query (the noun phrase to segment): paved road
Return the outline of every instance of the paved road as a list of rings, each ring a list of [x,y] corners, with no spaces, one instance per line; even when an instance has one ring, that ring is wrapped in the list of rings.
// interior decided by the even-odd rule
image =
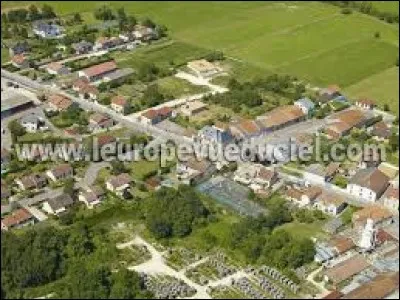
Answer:
[[[166,141],[169,139],[174,140],[177,144],[186,143],[191,143],[190,139],[174,134],[170,132],[166,132],[154,126],[144,124],[140,122],[135,118],[130,116],[124,116],[112,110],[111,108],[73,96],[57,88],[46,86],[22,76],[14,74],[2,69],[1,72],[2,77],[3,77],[16,82],[34,91],[41,91],[46,90],[52,93],[58,93],[64,95],[68,97],[73,101],[77,103],[84,109],[88,111],[95,111],[108,114],[113,118],[122,124],[131,129],[145,133],[153,136],[158,137]]]
[[[89,186],[93,185],[94,182],[97,177],[99,171],[102,169],[110,166],[110,163],[108,162],[97,162],[95,163],[91,163],[90,165],[86,171],[84,176],[82,180],[79,184],[81,186]]]

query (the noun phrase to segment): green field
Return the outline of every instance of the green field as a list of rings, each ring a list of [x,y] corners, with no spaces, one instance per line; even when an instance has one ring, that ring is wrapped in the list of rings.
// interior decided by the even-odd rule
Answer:
[[[391,111],[395,113],[398,117],[399,113],[399,83],[399,67],[392,67],[365,79],[355,84],[350,86],[346,89],[346,93],[351,97],[355,99],[364,97],[373,99],[379,106],[382,110],[384,104],[388,104]]]
[[[376,9],[380,11],[385,12],[399,13],[399,1],[369,1]]]
[[[198,86],[191,84],[187,81],[183,79],[178,78],[171,76],[165,77],[156,81],[158,85],[161,93],[172,96],[173,98],[177,98],[190,95],[204,93],[209,91],[208,87],[202,86]]]
[[[178,42],[166,51],[154,48],[138,51],[138,54],[125,54],[118,58],[121,64],[134,66],[143,59],[166,65],[178,65],[188,59],[200,56],[208,50],[222,50],[226,56],[256,69],[265,70],[265,73],[276,72],[288,73],[308,80],[315,85],[338,84],[342,87],[347,87],[381,72],[394,65],[398,55],[398,39],[399,29],[398,24],[391,25],[370,16],[354,12],[350,15],[342,15],[338,7],[318,2],[248,2],[242,1],[218,2],[89,2],[81,1],[78,10],[75,2],[49,2],[60,15],[79,11],[90,24],[94,21],[91,13],[93,9],[106,3],[115,8],[124,7],[127,12],[133,13],[140,18],[147,16],[168,27],[170,37]],[[24,6],[28,2],[2,1],[2,8],[9,8],[15,6]],[[395,10],[394,4],[382,1],[375,3],[385,9]],[[373,38],[376,32],[380,32],[380,38]],[[183,44],[187,50],[181,50]],[[391,84],[398,86],[398,81]]]

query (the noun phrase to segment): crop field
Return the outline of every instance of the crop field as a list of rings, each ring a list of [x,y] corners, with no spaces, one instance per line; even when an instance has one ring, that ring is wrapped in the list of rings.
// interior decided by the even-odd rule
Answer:
[[[355,99],[360,98],[370,98],[376,101],[378,105],[382,110],[384,104],[388,104],[390,108],[391,112],[395,113],[398,117],[399,113],[399,68],[397,67],[392,67],[365,79],[353,85],[349,86],[346,90],[346,94]]]
[[[127,12],[135,14],[139,19],[147,16],[168,27],[170,37],[177,42],[176,51],[158,52],[154,49],[141,52],[141,56],[121,57],[122,62],[133,66],[144,57],[166,65],[170,63],[176,65],[190,58],[185,51],[178,50],[182,43],[195,58],[208,50],[222,50],[228,57],[263,70],[267,73],[274,72],[288,73],[307,80],[318,86],[335,83],[344,88],[382,72],[394,65],[398,55],[398,25],[391,25],[369,16],[354,12],[350,15],[342,15],[339,8],[318,2],[232,2],[89,2],[81,1],[78,10],[89,23],[94,23],[92,11],[101,5],[108,4],[114,8],[124,7]],[[60,15],[76,12],[76,4],[71,2],[49,2]],[[25,6],[28,2],[2,1],[2,9]],[[392,3],[381,1],[376,3],[383,9],[394,11],[396,7]],[[373,36],[379,31],[379,39]],[[391,83],[398,86],[398,82]]]

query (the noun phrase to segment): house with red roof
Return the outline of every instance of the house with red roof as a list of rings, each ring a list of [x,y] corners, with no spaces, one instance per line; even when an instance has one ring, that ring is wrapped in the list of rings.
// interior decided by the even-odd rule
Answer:
[[[371,110],[375,108],[376,107],[376,103],[372,100],[368,99],[360,99],[355,102],[355,104],[356,106],[362,108],[362,109]]]
[[[163,107],[159,109],[150,109],[141,115],[141,122],[148,125],[153,125],[158,123],[172,116],[173,112],[172,108],[167,107]]]
[[[16,54],[18,55],[14,55],[11,60],[13,66],[14,66],[20,69],[28,68],[29,66],[29,62],[27,58],[24,54]]]
[[[63,95],[59,94],[52,94],[49,98],[48,102],[50,110],[57,111],[64,111],[66,110],[73,105],[73,102],[67,97]]]
[[[25,208],[21,208],[16,210],[11,214],[7,216],[1,220],[1,229],[5,231],[7,231],[14,228],[20,228],[25,226],[32,225],[35,223],[35,219],[33,215],[26,209]]]
[[[86,78],[88,81],[92,82],[97,81],[101,79],[106,75],[114,71],[118,68],[115,62],[116,61],[111,60],[103,63],[86,68],[82,70],[78,71],[78,77],[82,78]]]
[[[116,96],[114,96],[111,100],[111,108],[115,111],[119,113],[124,114],[127,112],[129,106],[129,102],[126,97],[118,95]]]

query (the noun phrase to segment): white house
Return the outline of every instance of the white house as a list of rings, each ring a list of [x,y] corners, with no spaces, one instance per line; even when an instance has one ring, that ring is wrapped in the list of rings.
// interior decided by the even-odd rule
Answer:
[[[91,209],[98,205],[103,201],[105,193],[103,189],[101,187],[97,186],[93,186],[93,187],[88,188],[85,190],[80,192],[78,198],[78,200],[84,203],[87,207],[87,208]]]
[[[20,123],[22,127],[24,127],[26,131],[30,133],[34,133],[40,130],[47,130],[48,128],[45,124],[45,122],[43,118],[32,113],[24,116],[20,119]]]
[[[59,38],[63,36],[63,31],[64,31],[62,27],[56,24],[43,22],[41,21],[37,21],[33,26],[33,33],[43,38]]]
[[[192,157],[186,161],[182,161],[178,163],[176,167],[177,177],[182,183],[186,184],[190,184],[202,178],[204,178],[212,174],[217,168],[209,161],[205,159],[200,160],[195,158],[196,157]]]
[[[132,181],[131,177],[127,173],[123,173],[116,176],[111,177],[110,179],[106,181],[106,189],[118,195],[119,196],[123,197],[128,190]]]
[[[188,61],[187,67],[192,71],[199,77],[207,78],[217,74],[221,72],[221,69],[214,64],[204,59],[199,59],[201,60],[197,60],[189,62]]]
[[[375,202],[385,191],[389,184],[389,177],[376,168],[366,168],[358,171],[350,180],[348,185],[346,189],[349,194],[353,195],[362,200],[366,202]]]
[[[322,192],[320,188],[315,186],[305,187],[299,188],[301,187],[296,187],[292,186],[294,187],[290,187],[286,190],[285,195],[287,199],[293,202],[300,207],[304,207],[306,206],[313,205],[313,204],[316,199]]]
[[[70,73],[69,69],[67,67],[60,63],[56,62],[52,62],[46,66],[46,69],[49,74],[56,75],[66,75]]]
[[[51,180],[55,182],[61,180],[72,178],[73,174],[73,169],[71,165],[67,164],[61,164],[59,165],[58,165],[52,169],[47,171],[46,174]]]
[[[314,110],[315,106],[315,104],[308,98],[302,98],[294,102],[294,105],[298,107],[302,110],[305,115],[309,115]]]
[[[367,99],[359,99],[361,100],[357,100],[355,103],[356,106],[362,108],[362,109],[371,110],[374,108],[375,108],[376,105],[374,101]]]
[[[53,215],[57,215],[57,216],[67,211],[68,208],[73,205],[74,202],[70,195],[66,194],[63,194],[59,196],[48,200],[43,204],[42,209],[49,214]]]
[[[384,193],[381,198],[384,206],[392,211],[398,211],[399,209],[399,188],[391,184]]]
[[[342,212],[346,206],[346,203],[342,197],[336,194],[324,192],[317,200],[314,204],[313,207],[321,211],[330,215],[335,216]]]
[[[116,96],[112,98],[111,103],[111,108],[115,111],[124,115],[127,110],[129,103],[127,99],[125,97],[121,96]]]

